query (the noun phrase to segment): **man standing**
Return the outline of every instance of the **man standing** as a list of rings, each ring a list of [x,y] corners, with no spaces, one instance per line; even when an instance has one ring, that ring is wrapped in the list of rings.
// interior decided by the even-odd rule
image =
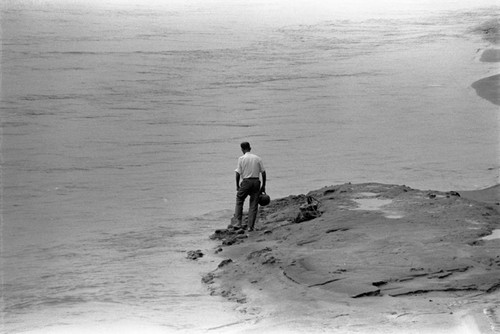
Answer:
[[[253,231],[258,211],[258,202],[260,193],[265,192],[266,180],[266,174],[262,160],[260,157],[254,154],[250,153],[251,149],[249,142],[244,142],[240,144],[243,156],[239,157],[236,171],[236,186],[237,190],[235,214],[235,227],[242,227],[243,205],[247,196],[250,196],[249,212],[248,217],[248,230]],[[260,174],[262,174],[262,188],[259,178]],[[242,178],[241,184],[239,183]]]

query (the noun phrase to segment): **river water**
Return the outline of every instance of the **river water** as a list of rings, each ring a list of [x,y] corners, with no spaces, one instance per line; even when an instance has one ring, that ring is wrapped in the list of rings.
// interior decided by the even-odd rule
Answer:
[[[215,228],[226,227],[232,214],[235,193],[234,170],[241,140],[251,141],[253,152],[263,157],[269,179],[267,191],[274,198],[306,192],[327,185],[349,182],[380,182],[402,184],[423,189],[451,190],[478,189],[499,183],[499,107],[479,97],[470,86],[476,80],[498,73],[498,64],[479,62],[482,50],[491,46],[481,35],[481,26],[494,24],[494,13],[500,9],[494,1],[384,1],[371,6],[360,0],[345,4],[341,1],[247,1],[238,0],[188,1],[5,1],[1,6],[2,217],[3,331],[7,333],[126,332],[201,332],[247,319],[231,303],[209,295],[199,278],[217,266],[218,260],[208,255],[197,261],[186,260],[187,250],[201,249],[209,255],[214,244],[207,237]]]

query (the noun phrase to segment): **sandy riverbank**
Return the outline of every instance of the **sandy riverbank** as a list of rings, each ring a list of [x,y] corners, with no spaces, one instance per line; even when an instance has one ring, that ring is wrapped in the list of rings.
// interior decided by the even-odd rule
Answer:
[[[481,55],[480,61],[485,62],[500,62],[500,49],[487,49],[483,51]]]
[[[474,88],[478,96],[487,100],[496,105],[500,105],[500,74],[496,74],[476,81],[470,87]],[[481,62],[490,63],[495,63],[500,62],[500,49],[493,48],[483,49],[482,51],[480,59]],[[492,41],[493,42],[498,43],[497,39]],[[495,33],[498,35],[498,32]]]
[[[496,105],[500,105],[500,74],[496,74],[476,81],[470,86],[476,90],[477,95],[487,100]],[[481,55],[480,62],[495,63],[500,61],[500,50],[491,48],[483,50]]]
[[[476,91],[477,95],[487,100],[496,105],[500,105],[500,74],[490,76],[479,80],[475,82],[471,85]]]
[[[500,43],[500,39],[499,20],[491,20],[482,24],[475,29],[476,32],[481,34],[484,40],[491,44],[489,47],[481,51],[481,56],[479,60],[486,63],[495,63],[500,62],[500,51],[497,47]],[[500,105],[500,75],[496,74],[476,81],[470,86],[474,88],[478,96],[487,100],[496,105]]]
[[[213,294],[224,296],[235,302],[235,307],[244,314],[245,321],[216,328],[217,332],[260,333],[300,333],[304,332],[365,333],[494,333],[500,331],[500,239],[486,240],[482,239],[500,226],[498,185],[483,191],[462,193],[415,190],[405,186],[377,184],[346,184],[319,189],[306,195],[292,196],[276,200],[261,210],[258,230],[249,234],[236,231],[219,230],[211,237],[221,239],[221,245],[216,251],[223,260],[217,269],[202,278]]]

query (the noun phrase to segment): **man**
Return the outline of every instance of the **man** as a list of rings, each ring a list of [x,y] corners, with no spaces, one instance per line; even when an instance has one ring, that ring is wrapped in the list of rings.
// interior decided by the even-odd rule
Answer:
[[[253,232],[258,210],[258,202],[260,193],[265,192],[266,180],[266,172],[261,158],[254,154],[250,153],[251,149],[249,142],[244,142],[240,144],[243,156],[239,157],[236,171],[236,186],[237,190],[235,214],[235,227],[242,227],[243,205],[247,196],[250,196],[249,212],[248,217],[248,230]],[[262,188],[259,178],[260,174],[262,174]]]

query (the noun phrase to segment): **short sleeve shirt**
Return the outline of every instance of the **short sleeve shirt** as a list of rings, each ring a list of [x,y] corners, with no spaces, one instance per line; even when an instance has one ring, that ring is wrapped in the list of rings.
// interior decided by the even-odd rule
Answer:
[[[243,179],[248,178],[258,178],[263,171],[264,173],[265,169],[262,160],[260,157],[254,154],[247,152],[243,156],[239,157],[237,167],[235,171],[240,174]]]

